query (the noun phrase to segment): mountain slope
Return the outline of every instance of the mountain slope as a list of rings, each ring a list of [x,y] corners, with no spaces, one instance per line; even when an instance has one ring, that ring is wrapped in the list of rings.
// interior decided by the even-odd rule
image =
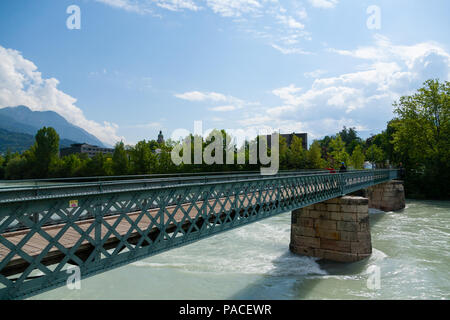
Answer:
[[[104,144],[97,138],[83,129],[70,123],[64,118],[57,113],[52,111],[33,111],[25,106],[18,106],[16,107],[8,107],[0,109],[0,128],[11,132],[24,133],[34,136],[39,129],[45,126],[54,128],[60,136],[61,140],[65,139],[82,143],[87,143],[104,147]]]
[[[0,129],[0,154],[5,154],[9,149],[12,153],[17,152],[21,153],[29,148],[35,143],[35,139],[33,135],[25,133],[12,132],[4,129]],[[60,148],[68,147],[72,144],[77,142],[65,139],[60,139]]]

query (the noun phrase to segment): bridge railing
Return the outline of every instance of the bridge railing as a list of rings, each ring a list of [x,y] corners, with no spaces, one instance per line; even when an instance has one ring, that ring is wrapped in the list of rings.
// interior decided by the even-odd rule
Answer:
[[[395,178],[397,173],[391,170],[365,170],[345,173],[285,174],[274,176],[246,176],[203,181],[198,179],[182,184],[160,184],[119,187],[99,189],[90,185],[84,190],[80,185],[71,193],[64,189],[44,188],[47,193],[34,194],[35,190],[23,189],[15,193],[9,193],[10,198],[0,197],[0,299],[17,298],[29,296],[64,284],[68,277],[67,270],[75,266],[79,269],[82,277],[90,276],[122,265],[244,225],[285,212],[329,199],[363,188]]]

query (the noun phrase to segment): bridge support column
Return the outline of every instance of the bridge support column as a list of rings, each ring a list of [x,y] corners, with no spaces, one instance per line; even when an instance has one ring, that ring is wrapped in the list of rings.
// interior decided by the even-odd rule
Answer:
[[[344,196],[292,211],[291,236],[290,251],[296,254],[321,258],[334,261],[343,262],[352,262],[364,259],[370,256],[372,252],[371,237],[369,225],[368,202],[368,198],[349,196]]]
[[[369,187],[367,190],[367,193],[369,201],[369,207],[377,209],[384,211],[393,211],[400,210],[405,208],[405,196],[403,182],[399,180],[393,180],[388,182]]]

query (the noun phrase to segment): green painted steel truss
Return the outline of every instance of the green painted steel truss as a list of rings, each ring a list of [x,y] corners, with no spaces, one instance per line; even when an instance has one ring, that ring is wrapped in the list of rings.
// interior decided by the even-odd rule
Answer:
[[[61,191],[61,187],[52,187],[36,190],[32,188],[0,193],[0,299],[15,299],[28,297],[64,285],[69,277],[68,268],[78,267],[82,278],[94,275],[216,234],[282,213],[340,196],[354,191],[397,178],[397,170],[363,170],[344,173],[292,173],[273,176],[243,176],[239,178],[224,177],[211,179],[201,178],[185,183],[179,180],[175,183],[137,185],[122,185],[104,189],[89,185],[83,190],[83,184],[71,192]]]

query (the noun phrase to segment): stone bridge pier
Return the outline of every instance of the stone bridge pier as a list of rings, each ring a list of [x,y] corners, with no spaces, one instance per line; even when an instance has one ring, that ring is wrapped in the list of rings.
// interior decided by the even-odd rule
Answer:
[[[350,196],[345,196],[332,199],[303,208],[292,211],[291,232],[290,251],[296,254],[315,257],[341,262],[355,262],[369,257],[372,252],[368,207],[388,211],[395,211],[405,207],[405,199],[402,181],[390,181],[369,188],[366,193],[368,197]]]
[[[369,208],[373,208],[378,209],[384,211],[396,211],[405,208],[405,194],[404,190],[403,181],[397,180],[393,180],[388,182],[372,186],[367,189],[366,193],[369,200]]]

